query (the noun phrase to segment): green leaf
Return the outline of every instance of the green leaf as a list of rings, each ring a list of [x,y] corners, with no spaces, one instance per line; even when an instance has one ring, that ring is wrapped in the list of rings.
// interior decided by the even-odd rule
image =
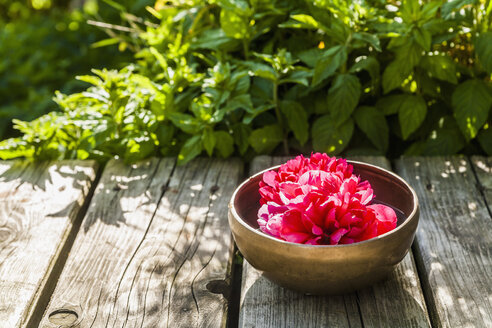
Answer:
[[[274,82],[277,81],[277,76],[273,68],[265,64],[250,61],[246,61],[242,63],[249,69],[249,74],[253,76],[256,76],[261,77]]]
[[[410,90],[418,86],[418,90],[420,94],[430,97],[430,99],[440,99],[449,95],[452,88],[444,84],[440,81],[431,77],[428,70],[420,69],[414,72],[412,84],[408,86]],[[417,89],[414,90],[417,91]]]
[[[415,40],[425,51],[430,51],[432,39],[432,36],[430,32],[424,29],[420,28],[415,28],[412,33]]]
[[[170,144],[174,135],[175,131],[175,127],[170,124],[159,124],[155,132],[158,141],[160,145],[165,145]]]
[[[399,94],[401,95],[392,95],[384,97],[381,98],[377,101],[376,106],[379,110],[383,111],[384,115],[391,115],[396,114],[399,112],[400,108],[407,97],[411,96],[410,95],[402,94],[404,95]]]
[[[202,138],[203,148],[204,148],[209,156],[212,156],[214,148],[215,148],[217,141],[216,136],[214,132],[211,128],[207,128],[203,130]]]
[[[275,108],[275,105],[271,104],[264,104],[259,106],[258,106],[251,108],[253,109],[247,110],[248,114],[244,117],[242,122],[245,124],[251,124],[254,118],[255,118],[259,115],[271,109]]]
[[[430,56],[423,57],[419,65],[432,77],[455,84],[457,83],[456,69],[456,65],[450,57],[446,55],[436,55]]]
[[[298,14],[296,15],[292,15],[290,16],[291,18],[304,24],[305,27],[313,28],[314,29],[318,29],[320,25],[319,24],[313,17],[308,15],[302,14]]]
[[[274,125],[269,125],[259,129],[254,130],[249,137],[249,141],[254,150],[258,153],[269,153],[274,150],[277,145],[283,140],[283,132],[279,125],[273,124]]]
[[[425,143],[425,146],[422,152],[423,155],[451,155],[455,154],[465,146],[465,141],[456,122],[452,116],[445,116],[440,119],[438,123],[438,127],[432,131]]]
[[[160,65],[165,74],[167,75],[168,64],[167,63],[166,59],[163,54],[160,53],[156,48],[152,47],[150,47],[149,50],[152,55],[157,59],[157,61]]]
[[[248,93],[247,92],[250,87],[250,77],[247,75],[245,75],[238,79],[235,88],[234,93],[239,95],[240,94]]]
[[[30,158],[34,155],[35,151],[35,147],[27,142],[21,138],[12,138],[0,141],[0,159],[6,160],[23,157],[26,158]]]
[[[89,83],[95,86],[102,86],[103,84],[102,80],[99,78],[95,76],[89,75],[85,75],[81,76],[76,76],[76,78],[77,80]]]
[[[352,66],[349,71],[351,73],[357,73],[361,71],[362,70],[366,70],[369,74],[374,83],[376,81],[379,79],[380,71],[380,67],[379,63],[375,57],[369,56],[370,57],[363,58],[357,62],[353,65]]]
[[[329,90],[327,98],[328,109],[332,118],[337,126],[347,120],[351,115],[358,103],[361,93],[361,86],[357,77],[351,74],[340,74],[335,78],[333,83]]]
[[[251,9],[247,0],[219,0],[218,3],[219,5],[220,3],[220,7],[230,10],[242,15],[245,15],[249,13]]]
[[[215,50],[224,48],[225,47],[229,47],[233,48],[234,45],[238,43],[238,41],[226,35],[226,33],[221,29],[212,29],[204,31],[197,40],[190,44],[191,49],[200,49],[198,48]]]
[[[489,16],[492,12],[492,1],[489,1],[489,3],[485,10],[486,14],[487,15]]]
[[[389,129],[384,114],[379,110],[374,107],[363,106],[356,109],[354,115],[355,121],[358,127],[362,130],[375,146],[383,152],[387,152],[386,151],[388,147],[389,137]]]
[[[383,74],[382,80],[383,90],[385,94],[391,91],[396,88],[400,87],[408,76],[409,76],[412,71],[412,67],[408,65],[408,63],[402,60],[395,60],[389,64],[385,70]]]
[[[240,108],[247,110],[247,111],[252,109],[253,105],[251,100],[251,96],[248,94],[242,94],[240,95],[235,97],[229,100],[228,101],[226,105],[228,111],[234,110]]]
[[[492,129],[490,125],[491,124],[487,125],[486,124],[486,128],[482,129],[478,134],[477,138],[482,148],[487,154],[487,155],[492,156]],[[1,158],[1,153],[0,156]]]
[[[234,149],[234,141],[230,134],[228,132],[224,131],[214,131],[214,136],[217,142],[216,143],[216,148],[218,151],[220,156],[224,158],[228,157],[233,153]]]
[[[188,114],[180,113],[170,113],[168,118],[172,121],[175,126],[179,128],[183,131],[190,134],[196,134],[200,131],[202,127],[199,121],[192,116]]]
[[[106,3],[112,7],[116,9],[121,12],[125,12],[127,11],[125,7],[117,2],[112,0],[102,0]]]
[[[251,127],[248,125],[240,123],[236,123],[236,124],[232,126],[234,141],[238,148],[241,155],[242,155],[246,152],[249,147],[249,143],[248,139],[252,131]]]
[[[107,38],[109,39],[104,39],[94,43],[91,46],[91,48],[98,48],[113,45],[118,43],[121,41],[123,41],[118,38]]]
[[[420,12],[420,21],[425,21],[430,20],[436,17],[436,14],[440,7],[442,3],[441,1],[431,1],[425,4]]]
[[[492,31],[488,31],[490,32],[485,32],[480,34],[476,39],[475,44],[475,51],[481,64],[485,71],[492,74]]]
[[[484,81],[476,79],[466,81],[458,86],[453,93],[452,98],[452,104],[455,117],[459,126],[467,141],[474,138],[477,134],[479,129],[483,126],[488,116],[489,111],[492,105],[492,90]]]
[[[396,49],[395,48],[396,60],[401,62],[405,65],[411,69],[419,64],[423,53],[423,48],[415,39],[404,37],[402,40],[403,44]]]
[[[307,87],[309,86],[308,77],[309,79],[312,75],[312,71],[300,70],[298,70],[291,73],[286,77],[280,80],[278,84],[290,83],[294,83],[303,85]]]
[[[425,100],[420,96],[407,96],[402,103],[399,110],[399,120],[403,139],[406,140],[410,135],[413,132],[421,125],[424,120],[427,113],[427,106]]]
[[[309,137],[309,128],[308,117],[306,112],[300,103],[293,101],[282,101],[280,104],[280,108],[283,114],[286,116],[289,127],[293,132],[295,137],[299,141],[301,145],[304,145],[307,141]]]
[[[335,73],[338,68],[347,61],[347,50],[345,46],[338,45],[331,48],[319,59],[315,66],[312,84],[314,86],[320,83]]]
[[[297,54],[297,57],[308,66],[312,68],[314,68],[319,59],[322,57],[325,52],[321,49],[317,48],[310,48],[312,49],[304,50],[302,51]]]
[[[357,32],[351,35],[354,40],[358,40],[363,42],[371,46],[376,50],[380,52],[381,51],[382,51],[378,37],[374,34],[372,34],[365,32]]]
[[[202,151],[202,143],[201,136],[197,135],[196,135],[187,140],[181,149],[178,155],[178,165],[182,165],[185,164],[191,160],[199,155]]]
[[[145,158],[154,152],[155,148],[155,144],[153,140],[147,136],[140,136],[130,139],[126,144],[126,148],[124,158],[126,162],[132,163]]]
[[[324,152],[328,154],[338,154],[347,146],[353,134],[354,124],[352,119],[349,119],[341,125],[337,127],[329,115],[324,115],[315,121],[312,127],[312,133],[313,147],[315,151]]]
[[[456,11],[458,11],[467,5],[476,4],[478,0],[450,0],[452,1],[447,1],[442,5],[441,10],[441,14],[444,19],[448,19],[451,18],[451,14]]]
[[[402,5],[400,8],[400,12],[401,16],[402,17],[404,22],[409,23],[416,21],[419,13],[419,9],[420,5],[418,0],[403,0],[402,3],[401,1]]]
[[[146,6],[145,9],[156,18],[160,20],[161,18],[162,20],[162,14],[154,8],[150,6]],[[160,0],[156,1],[158,2]],[[96,7],[97,9],[97,6]]]
[[[236,39],[247,39],[249,36],[249,20],[247,17],[237,14],[234,10],[222,9],[220,15],[220,21],[221,27],[227,36]]]

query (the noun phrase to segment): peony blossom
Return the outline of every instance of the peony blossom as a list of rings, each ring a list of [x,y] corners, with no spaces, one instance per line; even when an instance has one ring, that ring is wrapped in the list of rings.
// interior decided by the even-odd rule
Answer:
[[[278,171],[268,171],[263,174],[263,178],[259,185],[260,200],[261,206],[258,213],[258,221],[261,231],[277,238],[290,242],[317,245],[327,245],[348,244],[366,240],[388,232],[396,227],[397,218],[393,208],[380,204],[370,204],[375,197],[369,181],[361,181],[359,177],[353,174],[353,167],[343,159],[332,158],[322,153],[313,153],[310,158],[306,158],[301,155],[280,166]]]

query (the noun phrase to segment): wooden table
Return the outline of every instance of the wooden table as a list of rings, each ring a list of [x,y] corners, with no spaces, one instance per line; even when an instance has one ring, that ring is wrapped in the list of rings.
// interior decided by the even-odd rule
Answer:
[[[153,159],[132,165],[113,160],[102,169],[92,161],[66,161],[34,164],[25,162],[0,162],[0,327],[229,327],[492,327],[492,158],[461,157],[405,158],[392,163],[381,157],[365,157],[359,159],[392,169],[407,180],[416,189],[421,205],[421,220],[413,248],[387,281],[348,295],[333,297],[306,296],[274,286],[238,255],[227,224],[228,201],[237,184],[248,175],[280,162],[284,158],[258,157],[248,166],[237,160],[198,159],[185,166],[176,166],[175,159]]]

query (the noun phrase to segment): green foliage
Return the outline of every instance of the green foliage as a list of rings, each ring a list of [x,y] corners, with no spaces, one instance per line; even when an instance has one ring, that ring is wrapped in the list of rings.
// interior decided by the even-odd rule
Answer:
[[[229,0],[209,1],[159,1],[147,9],[149,15],[139,18],[129,15],[119,2],[105,1],[121,11],[120,17],[127,25],[108,31],[110,38],[100,42],[100,46],[115,44],[135,51],[135,63],[119,71],[93,71],[97,75],[78,78],[93,85],[84,92],[56,96],[61,112],[49,114],[31,122],[15,121],[23,136],[0,143],[0,158],[93,158],[104,160],[116,156],[132,161],[152,155],[177,155],[179,163],[184,163],[205,152],[208,156],[228,157],[235,153],[247,157],[262,153],[317,150],[336,155],[348,148],[352,153],[433,155],[475,151],[490,152],[492,92],[491,77],[492,12],[490,2],[482,0],[426,1],[407,0],[401,2],[308,0],[284,1]]]
[[[457,86],[452,97],[452,103],[456,120],[466,139],[469,140],[473,138],[477,135],[478,131],[484,124],[486,120],[492,104],[492,90],[484,81],[474,79],[468,80]]]
[[[339,74],[334,80],[328,92],[327,101],[330,116],[337,126],[345,121],[349,118],[359,102],[359,98],[361,94],[361,86],[359,80],[355,75],[347,74]]]
[[[325,115],[315,121],[312,127],[313,146],[314,150],[330,154],[337,154],[346,147],[352,136],[354,128],[354,124],[352,119],[349,119],[338,126],[334,122],[329,115]]]
[[[90,46],[105,35],[95,27],[87,25],[86,20],[90,15],[84,9],[76,10],[61,9],[57,7],[52,8],[48,6],[56,5],[57,1],[33,1],[32,4],[44,10],[38,11],[20,1],[0,1],[0,136],[11,134],[10,123],[13,119],[31,120],[56,108],[56,104],[52,100],[53,94],[57,89],[67,94],[84,90],[85,84],[73,79],[76,75],[86,73],[92,68],[117,67],[120,62],[131,59],[131,56],[122,54],[116,49],[111,48],[101,49],[94,49]],[[87,1],[87,5],[95,2]]]
[[[427,113],[427,106],[423,97],[418,95],[413,96],[406,96],[402,103],[398,111],[398,115],[401,128],[402,138],[405,140],[421,125],[425,118]]]
[[[385,153],[388,147],[389,139],[389,129],[386,120],[385,120],[383,112],[376,108],[367,106],[363,106],[358,108],[354,115],[355,120],[357,125],[364,133],[369,139],[375,147],[382,152]]]

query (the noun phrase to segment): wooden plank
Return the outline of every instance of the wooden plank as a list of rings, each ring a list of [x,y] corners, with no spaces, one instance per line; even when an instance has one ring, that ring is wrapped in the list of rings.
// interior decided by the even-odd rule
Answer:
[[[484,196],[490,213],[492,213],[492,157],[473,156],[471,159],[474,170],[476,174],[480,189]]]
[[[426,327],[430,326],[425,303],[412,255],[409,253],[388,280],[358,292],[342,296],[330,296],[322,297],[307,296],[281,288],[270,282],[248,263],[244,260],[240,316],[239,327],[292,327],[296,326],[311,327],[325,326],[336,327]],[[290,158],[285,158],[261,156],[256,158],[251,165],[251,174],[274,165],[284,162]],[[372,163],[379,166],[389,168],[389,163],[384,157],[357,157],[356,160]]]
[[[481,193],[477,186],[475,177],[470,164],[466,158],[456,157],[432,157],[430,158],[408,158],[397,161],[397,170],[415,189],[420,199],[421,217],[414,250],[433,323],[437,326],[448,327],[492,327],[492,234],[492,221]]]
[[[365,327],[430,327],[430,323],[427,309],[412,251],[409,252],[391,275],[388,280],[357,292],[362,320]],[[389,161],[383,157],[371,156],[353,157],[354,160],[370,163],[387,169],[391,169]]]
[[[92,161],[71,161],[36,163],[13,161],[0,162],[0,327],[24,327],[37,309],[38,302],[46,296],[43,292],[51,282],[46,280],[52,273],[56,263],[65,246],[73,227],[76,218],[96,176],[97,164]]]
[[[227,314],[228,279],[232,242],[227,223],[228,201],[242,174],[242,163],[236,160],[221,161],[205,159],[198,159],[183,167],[176,167],[171,159],[153,159],[131,167],[118,162],[112,162],[108,164],[84,221],[84,230],[77,236],[69,258],[42,322],[42,327],[57,327],[62,324],[80,327],[217,327],[225,325]]]
[[[344,296],[329,297],[315,296],[309,296],[279,287],[262,276],[261,272],[253,268],[245,259],[243,265],[240,306],[239,327],[358,327],[362,327],[357,304],[357,299],[354,293]],[[252,161],[250,168],[250,176],[269,167],[283,163],[293,157],[281,157],[259,156]]]
[[[262,276],[260,272],[244,261],[239,327],[304,327],[308,328],[321,327],[362,327],[358,309],[356,296],[352,294],[341,296],[326,297],[320,296],[308,296],[279,287]]]

